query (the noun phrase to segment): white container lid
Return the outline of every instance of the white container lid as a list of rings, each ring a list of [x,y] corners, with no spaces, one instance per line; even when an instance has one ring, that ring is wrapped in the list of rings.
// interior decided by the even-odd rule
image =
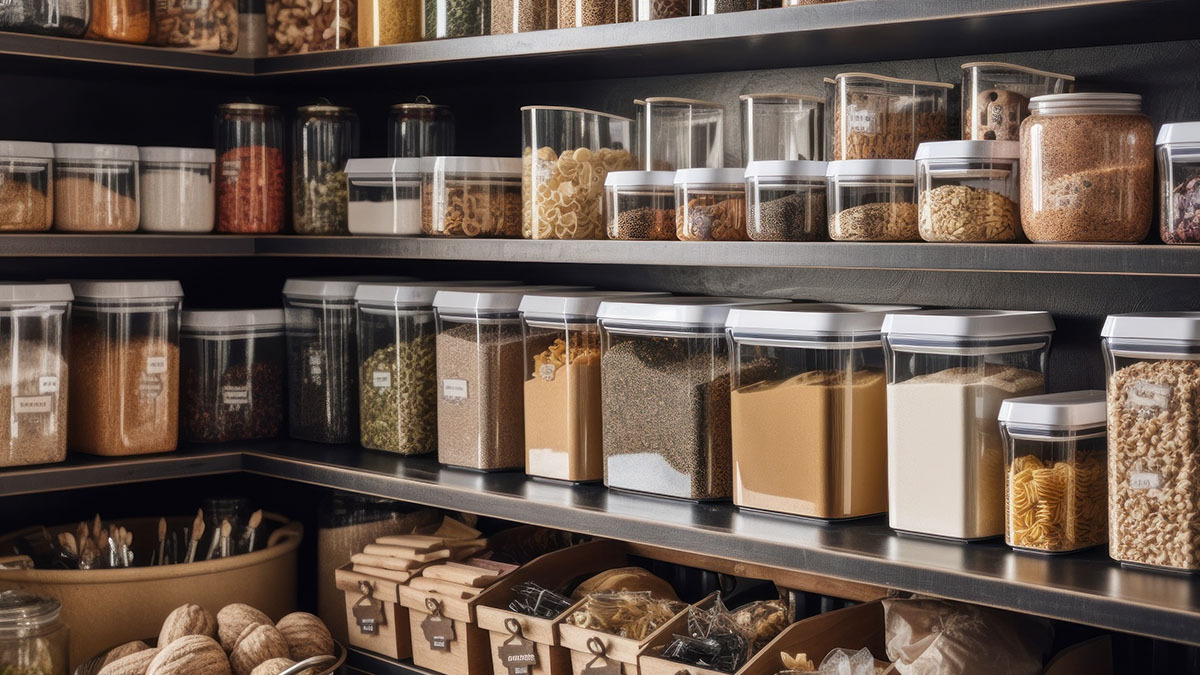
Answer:
[[[749,162],[744,172],[744,178],[759,177],[801,177],[824,178],[828,170],[828,162],[808,160],[760,160]]]
[[[1105,338],[1117,339],[1189,342],[1200,342],[1200,312],[1161,312],[1159,313],[1135,313],[1111,315],[1107,317],[1100,335]]]
[[[827,177],[902,177],[915,179],[916,171],[916,165],[915,160],[898,159],[854,159],[850,160],[837,160],[828,162]]]
[[[313,299],[330,299],[353,300],[359,285],[367,283],[396,283],[412,281],[417,281],[410,277],[386,276],[348,276],[344,277],[319,277],[286,279],[283,289],[283,294],[289,297]]]
[[[115,145],[76,143],[55,143],[53,147],[54,155],[57,159],[138,161],[140,157],[138,147],[133,145]]]
[[[14,141],[0,141],[0,157],[7,158],[27,158],[50,159],[54,158],[54,145],[46,142]]]
[[[1015,160],[1020,158],[1020,145],[1018,141],[993,140],[959,140],[921,143],[918,147],[915,156],[915,160],[944,159],[982,159]]]
[[[471,173],[506,176],[520,176],[522,169],[521,158],[505,157],[432,156],[421,158],[420,171],[424,173],[432,173],[437,172],[457,174],[464,173]]]
[[[608,173],[605,182],[606,186],[620,187],[628,186],[673,187],[675,176],[675,171],[615,171]]]
[[[998,417],[999,422],[1014,426],[1031,426],[1064,430],[1103,427],[1107,424],[1106,407],[1106,393],[1100,389],[1077,391],[1007,399],[1002,403]]]
[[[519,286],[507,288],[466,288],[462,289],[440,290],[435,295],[433,305],[440,313],[469,314],[478,312],[495,313],[516,313],[519,309],[524,295],[532,293],[552,293],[591,290],[585,287],[542,285],[540,286]]]
[[[697,296],[602,302],[597,311],[598,320],[641,325],[668,326],[700,326],[723,327],[730,310],[740,306],[778,303],[779,299]]]
[[[1063,109],[1071,109],[1083,106],[1096,106],[1123,112],[1140,112],[1142,97],[1136,94],[1122,93],[1082,92],[1049,94],[1032,97],[1029,101],[1029,111],[1034,112],[1051,112]]]
[[[742,334],[766,334],[783,336],[794,335],[879,335],[886,315],[893,313],[918,310],[917,306],[839,304],[835,303],[782,303],[734,309],[730,311],[726,325],[735,338]]]
[[[180,282],[172,280],[116,281],[94,280],[70,280],[70,284],[76,299],[80,301],[93,300],[129,300],[183,298],[183,290]]]
[[[674,184],[678,185],[687,184],[742,184],[744,180],[744,169],[740,168],[690,168],[677,170],[674,177]]]
[[[882,326],[882,333],[905,335],[962,338],[966,339],[1023,336],[1051,333],[1056,329],[1050,313],[1042,311],[989,310],[959,309],[940,309],[887,315]]]
[[[554,319],[575,318],[594,321],[600,305],[605,301],[638,298],[668,297],[670,293],[656,292],[580,291],[582,292],[534,294],[524,296],[518,310],[528,319]]]
[[[139,148],[140,159],[144,162],[168,162],[213,164],[216,160],[215,150],[210,148],[195,148],[147,146]]]
[[[13,305],[59,303],[71,302],[74,298],[71,285],[67,283],[16,282],[0,284],[0,306],[8,307]]]
[[[224,330],[269,329],[283,330],[285,322],[284,310],[280,308],[262,308],[264,309],[183,311],[181,317],[181,330],[217,331]]]
[[[1200,142],[1200,121],[1195,121],[1191,122],[1183,122],[1163,124],[1157,137],[1156,143],[1159,145],[1165,145],[1175,143]]]
[[[419,174],[421,167],[421,158],[413,157],[409,158],[361,158],[349,159],[345,167],[345,171],[350,178],[361,176],[390,176],[396,174]]]
[[[391,284],[360,284],[355,293],[354,298],[357,303],[372,306],[393,307],[397,306],[418,307],[431,307],[438,291],[446,288],[489,287],[521,287],[518,282],[482,280],[478,281],[422,281]]]

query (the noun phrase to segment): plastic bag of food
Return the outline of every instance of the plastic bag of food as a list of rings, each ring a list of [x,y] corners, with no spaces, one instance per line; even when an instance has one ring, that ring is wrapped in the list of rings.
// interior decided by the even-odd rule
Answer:
[[[648,592],[621,592],[591,593],[587,595],[582,606],[567,619],[573,625],[636,640],[642,640],[683,610],[684,604],[675,601],[658,599]]]
[[[969,673],[973,675],[1039,675],[1042,671],[1043,657],[1050,647],[1053,634],[1051,625],[1043,619],[961,603],[932,599],[893,599],[884,601],[887,654],[901,675],[940,675],[946,673]]]

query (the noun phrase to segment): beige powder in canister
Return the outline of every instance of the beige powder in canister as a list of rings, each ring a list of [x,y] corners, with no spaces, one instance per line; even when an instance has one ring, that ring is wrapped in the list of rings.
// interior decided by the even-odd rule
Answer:
[[[583,346],[573,346],[569,365],[564,363],[565,343],[560,339],[538,359],[556,353],[558,363],[539,361],[532,378],[524,382],[525,414],[526,470],[531,475],[570,481],[590,481],[603,479],[602,414],[600,399],[600,350],[586,339]]]
[[[61,176],[55,180],[55,199],[54,216],[56,229],[68,231],[136,231],[139,224],[139,210],[137,201],[133,198],[113,190],[99,182],[86,178],[67,176]]]

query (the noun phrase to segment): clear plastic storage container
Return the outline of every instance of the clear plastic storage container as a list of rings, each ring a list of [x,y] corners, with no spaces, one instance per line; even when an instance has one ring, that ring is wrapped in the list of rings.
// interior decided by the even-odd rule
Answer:
[[[826,121],[833,160],[872,159],[912,159],[919,143],[949,139],[948,106],[948,92],[953,88],[952,84],[901,79],[864,73],[844,73],[826,81]]]
[[[637,156],[643,170],[677,170],[691,168],[720,168],[724,166],[723,124],[724,120],[724,107],[716,103],[680,98],[655,97],[635,101],[638,141]]]
[[[416,42],[423,38],[423,0],[358,0],[357,15],[357,39],[359,47],[367,47]],[[407,156],[394,154],[390,156]]]
[[[605,464],[604,481],[607,487],[693,500],[727,500],[732,494],[729,349],[723,329],[729,310],[739,306],[774,303],[778,300],[711,297],[675,297],[671,298],[603,302],[597,312],[602,338],[601,381],[602,431]]]
[[[211,149],[163,147],[141,147],[140,152],[140,226],[143,231],[167,233],[199,233],[212,231],[215,221],[215,151]]]
[[[634,0],[557,0],[557,28],[567,28],[628,22],[633,20]]]
[[[448,156],[454,153],[455,126],[453,110],[448,106],[432,104],[426,97],[419,97],[417,102],[392,105],[389,113],[388,130],[389,157],[403,157]]]
[[[56,230],[78,232],[129,232],[137,230],[139,223],[139,208],[138,173],[139,155],[137,146],[84,144],[54,144],[55,167],[54,176],[54,221]]]
[[[1154,127],[1141,110],[1141,97],[1134,94],[1077,93],[1040,96],[1030,100],[1030,115],[1021,125],[1021,220],[1025,234],[1034,242],[1140,242],[1149,232],[1154,210]]]
[[[54,176],[53,145],[46,143],[15,141],[0,141],[0,232],[39,231],[49,230],[53,222],[53,182]]]
[[[1170,244],[1200,244],[1200,121],[1162,125],[1157,140],[1160,220],[1160,234],[1164,242]]]
[[[634,18],[638,21],[656,20],[670,18],[686,17],[691,15],[691,0],[634,0]]]
[[[424,17],[425,27],[424,38],[428,40],[446,38],[487,35],[490,29],[489,0],[424,0]]]
[[[345,166],[348,183],[348,229],[351,234],[387,235],[417,235],[421,233],[421,189],[420,158],[403,158],[350,159]]]
[[[0,426],[0,467],[58,462],[66,459],[68,428],[68,370],[66,337],[73,294],[68,284],[0,284],[0,377],[4,383],[0,390],[0,409],[7,418]]]
[[[69,651],[69,628],[60,618],[61,604],[57,599],[36,596],[21,590],[7,590],[0,593],[0,672],[10,672],[15,674],[66,675],[70,674]]]
[[[698,0],[699,4],[697,14],[700,15],[708,15],[752,10],[756,9],[757,0]]]
[[[631,119],[581,109],[538,106],[522,107],[522,167],[523,237],[531,239],[603,239],[605,234],[602,206],[605,178],[609,172],[634,169],[634,159],[630,152],[633,132]]]
[[[288,416],[290,436],[297,439],[334,444],[357,442],[358,402],[357,320],[354,297],[359,285],[367,283],[399,283],[413,280],[405,277],[325,277],[287,279],[283,289],[285,312],[288,375]]]
[[[747,239],[746,220],[746,185],[743,169],[686,169],[675,172],[676,234],[681,241],[737,241]]]
[[[734,503],[740,506],[824,519],[856,518],[887,511],[887,437],[886,380],[880,330],[886,313],[911,310],[915,307],[792,303],[733,309],[725,324],[732,344],[731,359],[732,384],[731,413]]]
[[[150,43],[157,46],[232,53],[237,51],[239,42],[239,13],[237,0],[155,0],[152,6],[153,22]]]
[[[422,211],[421,228],[426,235],[458,237],[520,237],[522,227],[521,160],[517,158],[471,157],[440,157],[424,157],[421,163]]]
[[[180,309],[183,293],[178,281],[72,281],[75,299],[70,330],[69,443],[71,450],[106,456],[137,455],[175,450],[178,438],[180,372],[179,349]]]
[[[315,3],[304,0],[265,0],[267,28],[266,32],[267,52],[268,56],[284,55],[351,48],[358,47],[358,13],[356,0],[332,0]]]
[[[577,288],[546,286],[503,288],[467,288],[438,291],[434,300],[437,328],[436,344],[438,460],[443,464],[486,471],[521,468],[525,462],[523,386],[525,361],[519,306],[524,293],[586,290]]]
[[[603,478],[603,449],[601,438],[600,336],[595,314],[603,300],[666,295],[662,293],[616,293],[605,291],[584,291],[570,293],[525,295],[520,305],[524,342],[525,470],[532,476],[576,482],[598,481]]]
[[[358,154],[359,142],[358,116],[350,108],[328,105],[312,105],[298,108],[293,128],[292,185],[293,189],[293,229],[298,234],[323,235],[348,234],[347,215],[347,183],[345,167],[348,160]]]
[[[826,239],[828,218],[826,200],[826,183],[827,163],[818,161],[790,160],[754,161],[744,171],[747,209],[747,235],[753,241],[816,241]]]
[[[1200,343],[1200,312],[1109,315],[1102,332],[1107,374],[1109,550],[1111,557],[1123,563],[1181,571],[1200,571]]]
[[[137,44],[144,44],[148,42],[151,34],[151,0],[91,0],[91,18],[86,36],[90,39]]]
[[[89,27],[91,6],[89,0],[15,0],[0,6],[0,30],[74,38],[83,36]]]
[[[918,191],[918,224],[921,237],[929,242],[1010,242],[1022,238],[1020,222],[1019,169],[1020,144],[1015,141],[946,141],[922,144],[917,150],[916,159]]]
[[[997,537],[1005,532],[1005,450],[997,419],[1003,400],[1044,393],[1048,352],[1055,323],[1046,311],[930,310],[888,315],[883,324],[884,351],[887,357],[888,492],[890,526],[900,531],[963,540]]]
[[[491,34],[506,34],[528,32],[553,28],[557,28],[557,2],[549,0],[490,0]]]
[[[1043,553],[1066,553],[1101,544],[1107,539],[1106,403],[1104,391],[1076,391],[1006,400],[1001,406],[999,417],[1001,432],[1007,447],[1005,482],[1005,536],[1007,544],[1017,549]]]
[[[748,166],[751,162],[781,160],[807,160],[818,161],[824,159],[824,101],[818,97],[783,93],[762,93],[741,95],[742,149],[743,165]]]
[[[842,160],[829,162],[827,174],[828,227],[830,237],[837,241],[916,241],[920,239],[917,209],[915,179],[916,165],[914,160]]]
[[[1028,115],[1028,100],[1036,96],[1071,92],[1075,80],[1073,76],[1049,72],[1012,64],[995,62],[974,62],[962,64],[962,139],[967,140],[1019,141],[1020,124]]]
[[[217,164],[217,230],[224,233],[261,234],[279,233],[283,230],[285,197],[284,137],[282,116],[279,107],[247,103],[233,103],[219,106],[215,121]]]
[[[618,240],[676,240],[674,171],[616,171],[608,174],[605,181],[605,214],[608,238]]]
[[[285,417],[285,363],[284,312],[281,308],[219,311],[184,311],[181,322],[182,397],[180,406],[181,436],[185,441],[213,443],[278,437],[281,433]]]

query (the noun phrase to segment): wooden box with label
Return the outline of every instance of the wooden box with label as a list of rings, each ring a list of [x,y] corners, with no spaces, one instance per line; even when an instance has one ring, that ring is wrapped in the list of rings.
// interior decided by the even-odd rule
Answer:
[[[560,644],[570,650],[573,675],[640,675],[639,657],[649,645],[659,643],[681,616],[686,621],[687,605],[682,605],[682,610],[641,640],[637,640],[578,626],[564,622],[559,625]],[[707,597],[704,602],[711,602]]]
[[[400,584],[395,581],[372,576],[353,571],[353,563],[347,563],[335,572],[337,588],[345,593],[345,600],[349,643],[353,646],[396,659],[404,659],[412,656],[412,644],[409,626],[409,613],[400,605],[399,596]]]

